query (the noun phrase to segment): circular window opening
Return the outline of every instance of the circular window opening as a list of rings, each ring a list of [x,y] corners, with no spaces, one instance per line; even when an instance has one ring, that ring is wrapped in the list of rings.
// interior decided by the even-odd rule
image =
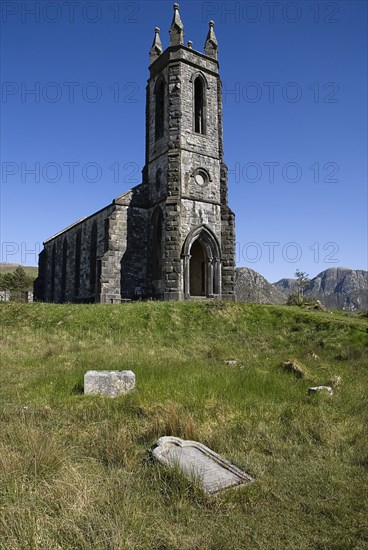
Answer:
[[[209,179],[208,175],[206,171],[202,169],[197,169],[194,175],[194,179],[197,185],[202,186],[208,183]]]

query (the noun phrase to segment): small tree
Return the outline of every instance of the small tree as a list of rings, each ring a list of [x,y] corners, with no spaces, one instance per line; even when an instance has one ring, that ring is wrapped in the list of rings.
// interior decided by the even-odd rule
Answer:
[[[9,272],[4,274],[0,274],[0,290],[11,290],[11,301],[23,301],[22,292],[32,289],[33,283],[33,278],[27,274],[23,267],[17,266],[13,273]]]
[[[304,288],[308,285],[309,281],[308,277],[310,276],[305,272],[298,270],[295,272],[295,276],[297,279],[297,284],[298,292],[297,290],[298,296],[298,300],[300,304],[303,304],[304,298]]]
[[[14,288],[14,278],[13,273],[6,273],[0,275],[0,290],[9,290]]]
[[[28,285],[28,279],[25,269],[18,265],[13,274],[13,288],[20,291],[25,290]]]
[[[286,304],[290,306],[298,306],[302,305],[300,301],[300,300],[299,296],[297,292],[291,293],[288,297]]]

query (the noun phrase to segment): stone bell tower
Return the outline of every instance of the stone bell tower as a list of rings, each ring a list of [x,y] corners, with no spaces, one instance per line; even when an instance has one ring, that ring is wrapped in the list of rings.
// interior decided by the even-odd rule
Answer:
[[[170,32],[170,45],[163,51],[159,28],[155,28],[155,35],[150,54],[150,75],[147,87],[146,122],[146,163],[143,172],[145,185],[148,192],[149,217],[148,248],[149,266],[147,274],[152,286],[152,295],[167,300],[179,300],[202,297],[234,300],[235,242],[234,213],[228,208],[227,177],[227,168],[224,162],[222,116],[222,87],[219,75],[218,44],[214,30],[214,22],[210,22],[203,53],[195,50],[191,41],[184,45],[184,28],[179,12],[179,5],[174,3],[174,14]]]

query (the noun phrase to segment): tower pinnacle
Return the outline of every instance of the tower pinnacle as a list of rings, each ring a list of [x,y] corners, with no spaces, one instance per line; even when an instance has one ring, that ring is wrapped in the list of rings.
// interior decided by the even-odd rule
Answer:
[[[215,23],[211,20],[209,23],[209,29],[204,48],[205,48],[205,54],[215,59],[219,58],[218,57],[218,44],[216,36],[214,31],[214,27]]]
[[[160,36],[160,28],[156,27],[155,30],[155,35],[152,46],[149,53],[150,54],[150,58],[151,64],[160,56],[163,50],[161,41]]]
[[[170,30],[169,29],[170,39],[170,46],[172,46],[184,44],[184,27],[180,17],[179,10],[179,4],[175,3],[173,7],[174,9],[174,15]]]

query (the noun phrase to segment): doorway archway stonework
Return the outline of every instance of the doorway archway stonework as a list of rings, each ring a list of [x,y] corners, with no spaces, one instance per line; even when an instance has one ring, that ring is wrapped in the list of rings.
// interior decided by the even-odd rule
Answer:
[[[195,228],[188,234],[183,247],[183,270],[184,292],[185,299],[190,299],[191,296],[205,296],[209,298],[221,297],[221,258],[220,247],[217,239],[213,232],[206,225],[202,225]]]

